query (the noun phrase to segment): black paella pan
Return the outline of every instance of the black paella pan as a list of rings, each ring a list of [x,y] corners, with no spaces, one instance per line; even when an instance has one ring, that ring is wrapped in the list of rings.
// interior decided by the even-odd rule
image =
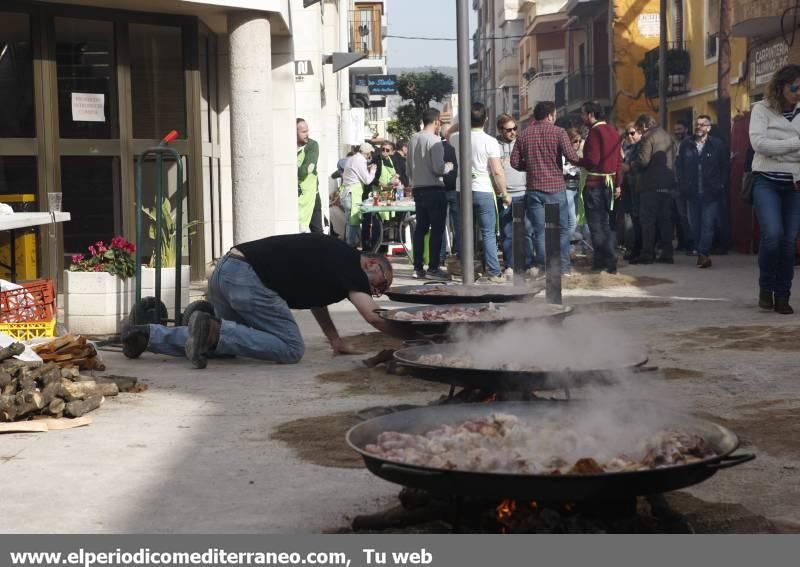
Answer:
[[[700,434],[717,454],[695,462],[640,471],[558,475],[479,472],[434,468],[389,461],[366,451],[366,446],[375,443],[379,434],[388,431],[415,434],[421,434],[446,424],[453,425],[499,412],[535,420],[564,417],[562,412],[583,413],[598,406],[593,402],[562,402],[463,404],[419,408],[378,417],[357,425],[347,432],[347,444],[361,455],[368,469],[379,478],[401,485],[449,495],[501,499],[511,498],[556,501],[615,500],[676,490],[705,481],[718,471],[755,459],[753,454],[733,454],[739,445],[738,437],[731,431],[717,424],[680,414],[672,415],[673,425],[682,431]],[[648,420],[653,412],[645,405],[638,410],[642,420]],[[636,416],[632,414],[632,427],[636,427]]]
[[[513,369],[492,367],[477,361],[467,366],[455,366],[448,363],[449,358],[466,356],[459,345],[443,344],[424,344],[395,351],[394,358],[400,366],[407,368],[409,374],[417,378],[469,389],[475,389],[493,393],[525,391],[566,389],[590,385],[606,385],[618,383],[618,371],[634,371],[644,366],[648,360],[647,355],[626,356],[614,361],[605,362],[605,367],[588,368],[584,366],[570,368],[568,359],[563,365],[536,367],[528,369]],[[442,358],[431,362],[430,358]]]
[[[420,285],[391,287],[385,294],[393,301],[408,303],[439,305],[473,303],[485,303],[489,302],[498,303],[526,301],[532,299],[544,289],[543,285],[538,284],[522,287],[512,287],[492,285],[472,285],[450,284],[438,282]]]
[[[479,330],[496,328],[515,322],[530,322],[534,321],[553,322],[560,322],[573,311],[572,307],[545,303],[515,304],[471,303],[467,304],[455,304],[434,306],[426,305],[393,309],[379,309],[374,311],[390,325],[407,336],[416,334],[429,335],[440,335],[450,333],[458,329],[465,330]],[[492,313],[495,318],[489,319],[481,319],[445,320],[433,318],[425,320],[413,318],[424,312],[434,314],[439,311],[446,312],[459,309],[478,310]]]

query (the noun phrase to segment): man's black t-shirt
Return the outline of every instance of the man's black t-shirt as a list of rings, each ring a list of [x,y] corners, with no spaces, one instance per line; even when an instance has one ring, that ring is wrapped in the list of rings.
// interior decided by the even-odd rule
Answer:
[[[266,287],[276,292],[294,309],[304,309],[327,306],[347,298],[351,291],[371,292],[368,279],[360,264],[360,254],[342,241],[326,235],[308,233],[304,234],[279,235],[236,245]]]

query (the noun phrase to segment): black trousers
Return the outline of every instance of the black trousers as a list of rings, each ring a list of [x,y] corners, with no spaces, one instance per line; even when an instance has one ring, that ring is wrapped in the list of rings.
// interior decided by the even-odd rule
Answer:
[[[668,191],[650,191],[641,193],[639,197],[640,205],[640,218],[642,234],[642,246],[640,258],[646,260],[655,260],[656,230],[661,236],[662,253],[661,258],[665,260],[673,259],[672,228],[672,193]]]
[[[616,227],[611,225],[616,223],[616,215],[610,214],[610,209],[614,196],[606,186],[591,187],[587,186],[583,192],[584,207],[591,236],[594,253],[592,270],[603,270],[616,271],[617,267],[616,246]]]
[[[416,225],[413,236],[413,252],[414,270],[419,271],[423,270],[424,261],[425,235],[430,229],[429,256],[429,270],[439,269],[441,244],[445,226],[447,213],[447,200],[444,187],[414,187],[413,191],[416,213]]]
[[[315,233],[323,233],[323,223],[321,209],[321,203],[319,193],[318,191],[317,193],[309,227],[310,232]]]

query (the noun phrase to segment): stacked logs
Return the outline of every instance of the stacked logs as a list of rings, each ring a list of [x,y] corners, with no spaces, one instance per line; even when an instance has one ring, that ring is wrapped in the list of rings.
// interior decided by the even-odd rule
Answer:
[[[96,409],[103,403],[106,396],[116,396],[121,391],[142,391],[138,387],[136,378],[114,376],[98,378],[81,375],[78,367],[74,365],[62,368],[55,361],[35,366],[34,364],[11,359],[24,351],[24,346],[18,342],[7,347],[0,349],[0,422],[5,422],[35,419],[39,416],[76,418]]]
[[[85,337],[68,334],[52,341],[32,347],[34,351],[41,357],[44,362],[55,362],[61,367],[77,366],[80,370],[105,370],[105,365],[99,360],[95,347]]]

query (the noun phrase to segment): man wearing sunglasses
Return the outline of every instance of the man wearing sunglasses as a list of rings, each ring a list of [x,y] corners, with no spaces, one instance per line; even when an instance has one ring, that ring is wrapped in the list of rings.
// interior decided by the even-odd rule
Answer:
[[[505,272],[506,277],[513,275],[513,217],[512,208],[514,202],[525,202],[525,197],[527,176],[525,172],[514,169],[511,165],[510,158],[517,140],[518,130],[518,125],[512,116],[504,113],[498,117],[497,122],[498,140],[502,154],[500,159],[505,175],[507,193],[511,199],[511,203],[497,202],[500,209],[499,219]],[[525,251],[524,258],[524,266],[525,271],[531,270],[534,264],[533,253],[532,226],[526,215],[525,220],[525,237],[522,245]]]
[[[359,354],[340,337],[326,306],[348,299],[366,321],[380,331],[391,333],[392,329],[374,312],[378,307],[372,297],[382,295],[391,285],[393,276],[392,266],[384,256],[375,254],[360,254],[345,243],[330,236],[308,233],[269,237],[237,245],[220,259],[208,282],[208,300],[194,310],[186,326],[170,327],[159,325],[126,325],[122,332],[123,352],[129,358],[138,358],[146,349],[155,353],[187,357],[196,368],[206,368],[207,358],[234,355],[281,363],[298,363],[303,356],[305,345],[291,309],[310,309],[335,354]]]

